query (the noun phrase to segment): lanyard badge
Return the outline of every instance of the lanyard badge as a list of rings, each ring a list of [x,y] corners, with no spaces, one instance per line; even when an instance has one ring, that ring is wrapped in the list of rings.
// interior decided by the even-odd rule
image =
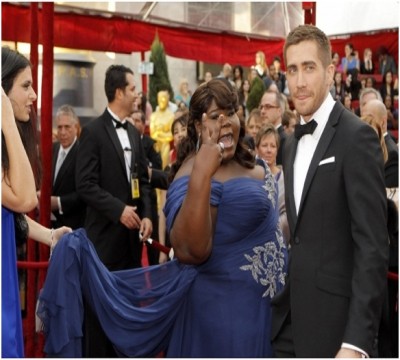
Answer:
[[[138,174],[136,173],[131,173],[131,185],[132,199],[137,199],[140,197],[139,184]]]

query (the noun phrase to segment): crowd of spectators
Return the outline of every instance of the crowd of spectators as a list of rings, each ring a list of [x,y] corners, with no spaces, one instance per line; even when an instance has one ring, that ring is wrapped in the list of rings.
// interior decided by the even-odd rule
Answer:
[[[239,102],[238,115],[241,125],[246,131],[245,143],[252,154],[270,168],[276,182],[279,186],[279,216],[284,238],[290,248],[284,197],[283,172],[282,168],[283,148],[286,138],[294,132],[295,125],[300,122],[300,117],[294,109],[290,96],[283,62],[279,55],[274,56],[271,64],[267,63],[265,53],[259,50],[255,55],[253,67],[247,68],[239,64],[232,65],[228,63],[223,64],[220,74],[213,74],[209,71],[205,72],[203,81],[207,82],[214,78],[225,78],[237,90]],[[350,43],[346,43],[342,57],[337,51],[332,54],[332,64],[336,65],[330,92],[335,101],[340,101],[348,109],[359,116],[363,115],[360,110],[362,96],[370,88],[379,94],[387,112],[387,122],[374,119],[371,114],[363,116],[364,120],[373,126],[378,127],[377,131],[384,142],[385,126],[397,143],[398,119],[398,75],[395,61],[385,48],[381,48],[375,55],[369,47],[364,48],[362,58],[358,57],[360,52]],[[135,139],[142,138],[148,132],[151,119],[159,113],[160,107],[153,110],[144,92],[135,99],[133,108],[125,109],[123,103],[119,104],[117,98],[108,99],[108,110],[113,117],[112,122],[118,136],[117,141],[124,145],[124,161],[127,169],[131,170],[131,158],[126,159],[126,152],[132,152],[125,136],[127,126],[124,121],[127,115],[134,120],[133,114],[139,114],[138,123],[143,129],[135,135]],[[174,151],[183,138],[177,129],[183,129],[186,135],[188,125],[186,117],[191,106],[191,98],[196,89],[190,89],[188,81],[182,77],[174,99],[169,99],[165,93],[165,106],[174,116],[167,121],[173,125],[168,127],[167,132],[171,131],[175,141],[171,151],[166,153],[168,165],[175,163]],[[81,156],[79,176],[81,183],[79,191],[87,204],[95,203],[96,193],[92,193],[93,199],[89,198],[91,183],[87,180],[91,178],[89,164],[93,162],[90,157],[85,158]],[[70,134],[72,143],[67,146],[79,145],[81,154],[88,146],[87,155],[99,140],[99,129],[90,134],[90,125],[80,139],[80,132]],[[148,158],[140,164],[143,179],[137,179],[141,185],[141,191],[146,190],[145,186],[149,187],[151,176],[147,180],[147,168],[162,169]],[[63,194],[53,193],[56,202],[53,211],[57,210],[60,215],[68,208],[64,203]],[[110,182],[110,192],[120,193],[120,186],[115,184],[115,176],[109,179],[107,174],[98,174],[106,177]],[[158,222],[153,220],[158,238],[162,238],[165,233],[165,217],[158,233]],[[124,207],[124,211],[130,210],[134,219],[136,202],[132,194],[132,201]],[[150,225],[140,227],[136,223],[129,227],[150,233]],[[135,180],[129,172],[121,174],[122,182]],[[122,213],[121,219],[115,218],[113,223],[118,223],[119,228],[125,231],[123,219]],[[257,108],[249,108],[250,97],[257,97]],[[167,258],[154,256],[151,263],[166,262]],[[93,212],[93,222],[98,221],[99,229],[104,221]],[[258,95],[255,90],[255,84],[261,80],[262,90]],[[146,149],[144,145],[136,155],[139,160]],[[133,85],[133,73],[125,69],[121,69],[127,73]],[[153,199],[153,210],[157,208],[155,192]],[[140,266],[140,256],[135,262],[134,266]],[[154,143],[150,141],[149,150],[154,150]],[[109,140],[104,132],[104,144]],[[99,153],[98,157],[109,155],[111,151],[106,154]],[[157,211],[152,211],[152,216],[157,218]],[[55,165],[52,176],[56,179]],[[71,225],[61,223],[56,226]],[[125,265],[121,266],[115,270],[121,270]],[[104,232],[99,232],[98,237],[102,236]],[[60,148],[58,144],[56,159]],[[163,243],[170,245],[164,238]],[[119,232],[113,232],[111,238]],[[140,242],[135,237],[136,245]],[[90,185],[85,188],[81,184]],[[386,124],[380,127],[381,122]],[[59,124],[59,137],[61,132]]]
[[[339,100],[346,108],[360,116],[359,103],[360,92],[366,88],[373,88],[379,91],[388,111],[388,128],[397,139],[398,121],[398,79],[396,62],[385,47],[380,47],[374,54],[369,46],[362,49],[362,56],[358,56],[361,52],[350,43],[346,43],[342,55],[338,52],[332,52],[332,62],[335,66],[335,72],[332,84],[331,93],[335,100]],[[204,76],[204,82],[211,77],[224,77],[237,87],[239,94],[239,100],[244,112],[244,122],[248,121],[252,108],[247,108],[247,102],[255,77],[263,80],[264,91],[271,90],[277,91],[282,94],[287,101],[287,106],[285,110],[293,110],[288,90],[284,66],[279,55],[274,55],[272,64],[267,64],[265,55],[261,50],[255,54],[254,65],[248,68],[238,64],[232,66],[226,62],[223,66],[219,75],[208,72]]]

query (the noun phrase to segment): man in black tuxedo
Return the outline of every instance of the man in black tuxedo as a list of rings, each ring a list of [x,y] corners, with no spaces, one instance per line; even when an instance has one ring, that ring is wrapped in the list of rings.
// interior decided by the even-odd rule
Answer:
[[[284,111],[285,107],[284,100],[282,94],[278,91],[272,90],[268,90],[264,92],[264,93],[260,101],[259,107],[261,115],[263,125],[270,123],[274,125],[278,132],[280,139],[280,143],[276,160],[276,165],[282,165],[285,142],[287,136],[282,125],[282,115]]]
[[[100,117],[88,123],[82,130],[78,155],[76,173],[77,189],[80,196],[88,204],[85,226],[89,239],[92,241],[101,260],[109,270],[122,270],[141,266],[142,244],[139,239],[139,231],[143,236],[143,240],[149,238],[152,232],[150,187],[147,168],[147,163],[139,131],[125,119],[134,111],[134,103],[137,96],[134,78],[132,70],[122,65],[112,65],[107,70],[105,80],[105,90],[109,105]],[[91,312],[85,311],[85,357],[116,357],[115,351],[98,324],[96,319]]]
[[[61,106],[57,111],[56,115],[57,135],[58,142],[53,144],[52,181],[53,184],[51,198],[52,222],[52,227],[57,228],[63,226],[67,226],[76,229],[84,226],[85,215],[86,211],[86,205],[78,195],[76,188],[75,172],[79,141],[77,137],[80,125],[79,120],[72,106],[66,104]]]
[[[161,171],[162,167],[162,161],[160,153],[155,149],[156,141],[149,136],[145,134],[145,114],[140,110],[136,110],[130,115],[130,119],[128,119],[137,129],[141,135],[141,139],[147,160],[149,171],[153,172],[155,168],[156,169]],[[151,192],[152,212],[152,219],[153,229],[152,238],[157,240],[159,239],[158,232],[158,209],[157,194],[154,187]],[[154,265],[159,263],[159,251],[151,247],[147,247],[147,251],[148,259],[150,265]]]
[[[288,35],[284,48],[287,80],[292,100],[296,109],[301,116],[301,124],[296,126],[295,134],[287,138],[284,156],[285,190],[287,213],[291,237],[291,247],[287,282],[284,289],[272,300],[272,341],[277,357],[351,357],[374,356],[376,349],[376,341],[386,280],[388,255],[388,242],[386,224],[386,196],[383,169],[383,157],[378,138],[373,128],[345,109],[340,102],[335,102],[329,92],[335,69],[331,62],[331,47],[328,39],[322,31],[312,25],[303,25],[296,28]]]

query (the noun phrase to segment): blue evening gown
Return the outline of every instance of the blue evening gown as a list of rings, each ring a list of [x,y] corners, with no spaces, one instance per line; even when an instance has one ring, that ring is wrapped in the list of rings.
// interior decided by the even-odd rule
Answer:
[[[1,318],[2,324],[2,331],[1,329],[2,339],[1,345],[2,353],[2,358],[19,358],[24,357],[24,347],[22,325],[19,290],[18,276],[16,260],[16,247],[14,223],[14,213],[2,206],[2,264],[1,262],[2,270],[2,314]]]
[[[84,230],[80,229],[64,236],[54,251],[44,288],[41,295],[38,313],[43,320],[46,337],[45,352],[50,356],[81,357],[82,322],[83,318],[82,293],[94,308],[107,335],[121,355],[135,357],[153,356],[163,350],[168,357],[272,357],[270,341],[270,299],[283,287],[287,263],[287,253],[278,224],[277,187],[269,171],[264,181],[244,177],[232,179],[224,183],[212,181],[211,204],[218,207],[218,217],[211,257],[201,266],[182,265],[176,260],[160,265],[139,269],[109,272],[100,261]],[[187,192],[189,177],[183,177],[173,182],[168,191],[165,211],[169,230]]]

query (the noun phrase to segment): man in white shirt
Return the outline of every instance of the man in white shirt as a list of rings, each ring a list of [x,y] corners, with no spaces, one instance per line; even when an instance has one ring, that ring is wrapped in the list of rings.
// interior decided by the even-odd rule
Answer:
[[[84,202],[80,199],[76,190],[75,173],[76,161],[79,144],[78,137],[80,126],[79,120],[72,106],[65,104],[58,109],[56,115],[57,137],[57,142],[53,144],[52,168],[52,172],[51,213],[52,226],[55,228],[62,226],[67,226],[75,229],[83,227],[85,218],[86,206]],[[38,195],[40,198],[40,191]]]
[[[286,136],[287,136],[282,125],[282,115],[285,110],[285,102],[283,97],[281,93],[277,90],[268,90],[264,92],[260,102],[259,108],[263,125],[270,123],[275,127],[278,132],[280,138],[280,142],[276,161],[277,165],[282,165],[283,155],[283,151],[285,144]]]
[[[383,158],[378,138],[372,128],[346,109],[340,102],[335,102],[329,92],[335,69],[331,62],[331,46],[325,34],[315,26],[303,25],[296,28],[288,35],[284,48],[287,79],[292,101],[301,118],[301,124],[297,125],[293,136],[287,138],[284,156],[285,190],[286,206],[291,238],[291,246],[289,272],[285,289],[272,300],[272,326],[271,337],[276,356],[311,358],[335,357],[350,358],[373,356],[377,354],[376,342],[386,282],[388,258],[388,242],[386,224],[386,196],[383,167]]]

